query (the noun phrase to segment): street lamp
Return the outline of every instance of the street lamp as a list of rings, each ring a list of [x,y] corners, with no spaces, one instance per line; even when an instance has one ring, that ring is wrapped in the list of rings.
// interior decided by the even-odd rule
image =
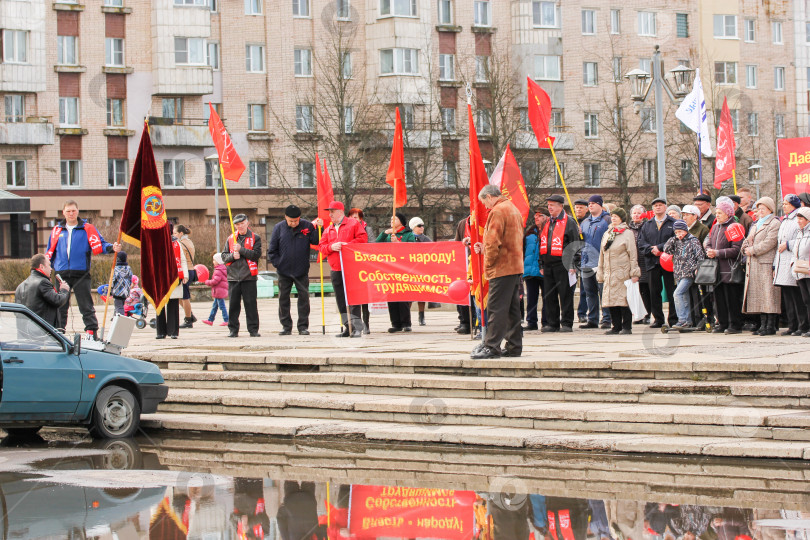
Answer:
[[[756,188],[756,200],[760,200],[760,171],[762,167],[759,163],[755,163],[747,168],[750,171],[749,182],[752,186],[753,184]]]
[[[219,154],[212,154],[204,158],[206,162],[211,162],[212,177],[214,178],[215,202],[215,223],[216,239],[217,253],[221,253],[220,238],[219,215],[219,185],[221,181],[221,172],[218,164]],[[213,171],[217,171],[216,175]]]
[[[655,88],[655,107],[657,158],[657,168],[659,184],[659,197],[666,199],[666,180],[663,113],[663,95],[665,91],[671,102],[679,103],[687,93],[693,70],[681,64],[670,72],[674,80],[675,91],[670,86],[663,74],[663,64],[658,44],[656,45],[652,60],[653,76],[640,69],[634,69],[625,75],[632,85],[631,98],[634,102],[634,109],[637,114],[641,111],[641,106],[647,99],[651,89]]]

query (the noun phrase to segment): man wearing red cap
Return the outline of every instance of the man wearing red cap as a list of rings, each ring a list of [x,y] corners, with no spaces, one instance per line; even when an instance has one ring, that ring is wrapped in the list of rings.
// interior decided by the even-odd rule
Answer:
[[[327,258],[331,271],[331,279],[338,308],[341,317],[342,331],[337,337],[360,337],[363,326],[361,315],[361,305],[348,306],[351,316],[351,333],[349,329],[347,307],[343,282],[340,254],[343,245],[350,243],[366,243],[368,239],[367,232],[360,222],[345,215],[343,202],[333,201],[328,208],[331,223],[323,232],[319,246],[320,253]],[[322,225],[319,218],[312,223],[317,226]]]

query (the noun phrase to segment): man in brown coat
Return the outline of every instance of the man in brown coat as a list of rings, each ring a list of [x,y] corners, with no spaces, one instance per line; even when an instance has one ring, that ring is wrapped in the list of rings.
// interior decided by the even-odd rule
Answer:
[[[484,232],[483,241],[474,246],[475,252],[484,254],[484,276],[489,282],[489,292],[486,313],[486,330],[483,344],[471,352],[471,358],[476,359],[496,358],[501,356],[520,357],[522,350],[522,334],[519,298],[520,278],[523,273],[523,220],[521,214],[510,200],[503,196],[495,185],[487,185],[479,192],[479,199],[490,210]],[[501,351],[500,345],[505,338],[506,342],[505,351]]]

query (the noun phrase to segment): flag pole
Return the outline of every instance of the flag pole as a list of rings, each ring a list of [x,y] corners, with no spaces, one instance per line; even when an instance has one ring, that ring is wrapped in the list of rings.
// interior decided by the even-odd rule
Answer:
[[[697,137],[698,135],[698,152],[699,174],[699,194],[703,194],[702,166],[702,153],[700,131],[698,127]],[[736,189],[735,192],[736,194]]]
[[[736,168],[734,169],[732,169],[732,175],[734,192],[735,196],[737,193],[737,189],[736,172]]]
[[[547,137],[546,140],[551,151],[553,159],[555,163],[556,169],[560,178],[561,182],[573,216],[575,217],[574,212],[574,205],[573,205],[565,182],[563,177],[562,172],[553,147],[553,144],[550,137]],[[582,232],[580,231],[580,238],[582,241],[583,237]]]
[[[108,283],[107,293],[105,297],[105,307],[102,322],[102,327],[99,336],[96,336],[100,339],[103,339],[104,334],[106,327],[107,316],[109,303],[109,300],[112,295],[112,288],[114,272],[117,260],[117,253],[116,255],[116,259],[112,262]],[[120,244],[122,236],[122,231],[119,229],[116,241],[117,244]]]
[[[232,233],[233,241],[236,242],[235,231],[233,223],[233,218],[232,213],[227,187],[227,180],[225,177],[223,168],[220,162],[219,166],[221,174],[223,180],[222,182],[225,196],[226,200],[226,204],[228,211],[230,228]]]
[[[323,260],[323,256],[319,249],[318,260],[319,258],[320,280],[321,306],[322,316],[322,332],[325,336],[325,313],[324,290]],[[321,240],[322,234],[322,229],[321,225],[318,226],[319,240],[319,245]]]

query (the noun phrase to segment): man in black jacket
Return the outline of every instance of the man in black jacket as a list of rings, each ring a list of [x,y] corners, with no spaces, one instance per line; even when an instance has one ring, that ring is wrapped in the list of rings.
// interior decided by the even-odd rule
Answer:
[[[662,198],[656,198],[652,204],[654,217],[643,224],[638,236],[638,248],[644,256],[644,261],[639,261],[639,265],[645,263],[648,273],[653,321],[650,328],[661,328],[664,323],[662,292],[665,288],[669,303],[668,326],[673,326],[678,320],[673,297],[675,286],[673,273],[662,270],[660,258],[665,243],[674,236],[674,219],[666,213],[668,203]]]
[[[232,235],[228,237],[227,242],[228,249],[222,253],[222,260],[228,266],[229,303],[229,337],[238,337],[240,325],[239,318],[241,311],[242,303],[244,303],[247,327],[251,337],[259,337],[259,320],[257,306],[257,290],[258,262],[262,253],[261,244],[261,237],[250,229],[247,216],[243,214],[237,214],[233,219],[233,223],[236,229],[236,238]]]
[[[296,286],[297,294],[298,319],[297,326],[299,335],[309,335],[308,327],[310,310],[309,291],[310,246],[319,246],[318,229],[310,222],[301,218],[301,209],[293,204],[285,208],[285,220],[276,224],[271,235],[268,250],[268,259],[277,269],[279,292],[279,318],[282,328],[278,335],[290,335],[292,331],[292,320],[290,312],[290,297],[292,285]]]
[[[560,195],[552,195],[547,200],[550,218],[539,235],[539,253],[540,265],[543,270],[543,298],[549,325],[541,327],[541,332],[571,332],[574,321],[573,291],[571,281],[575,281],[579,255],[566,248],[580,239],[577,221],[564,213],[564,198]]]
[[[54,327],[59,327],[59,319],[58,308],[68,300],[70,287],[66,281],[60,281],[60,289],[58,293],[50,280],[52,268],[49,258],[43,254],[35,254],[31,260],[31,275],[17,287],[15,293],[15,302],[24,305]]]

